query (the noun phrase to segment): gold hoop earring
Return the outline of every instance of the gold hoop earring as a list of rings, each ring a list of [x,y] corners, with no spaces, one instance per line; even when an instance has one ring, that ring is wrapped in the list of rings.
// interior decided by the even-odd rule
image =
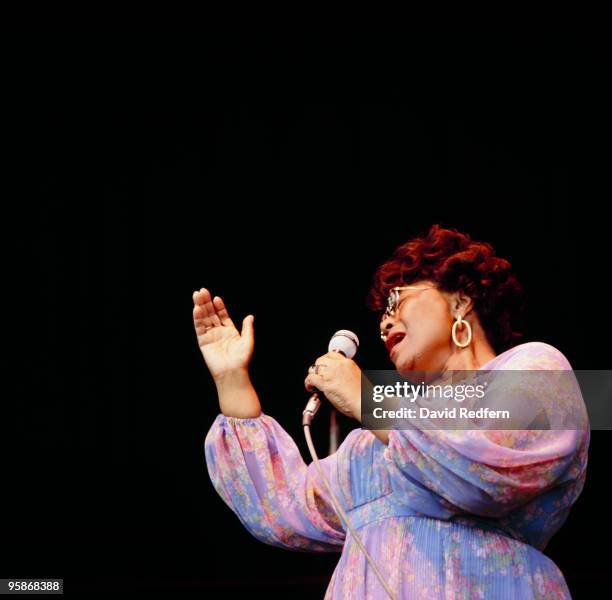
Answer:
[[[461,315],[458,314],[452,328],[452,338],[455,345],[461,348],[467,347],[471,343],[472,335],[472,329],[470,323],[467,321],[462,319]],[[465,324],[468,329],[468,337],[466,342],[460,343],[457,339],[456,332],[458,325],[462,330]]]

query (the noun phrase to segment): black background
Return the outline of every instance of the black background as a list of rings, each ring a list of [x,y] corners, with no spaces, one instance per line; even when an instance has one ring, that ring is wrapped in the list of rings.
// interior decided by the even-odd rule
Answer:
[[[339,555],[297,553],[266,546],[253,538],[216,494],[207,476],[202,440],[219,411],[214,389],[197,346],[191,320],[193,290],[204,286],[224,298],[235,321],[254,313],[256,346],[251,372],[265,412],[277,418],[310,461],[300,425],[306,371],[338,328],[354,329],[362,340],[358,362],[363,368],[389,368],[374,317],[363,305],[373,271],[400,244],[438,222],[489,242],[514,265],[527,292],[526,340],[546,341],[563,351],[575,369],[609,369],[608,222],[609,127],[602,52],[595,42],[505,40],[435,52],[433,43],[404,45],[400,35],[388,39],[379,63],[364,40],[353,46],[308,39],[292,47],[194,35],[129,37],[106,35],[92,39],[28,38],[9,55],[11,109],[5,116],[10,132],[6,165],[18,185],[6,195],[17,216],[4,221],[11,306],[7,321],[17,329],[7,373],[17,385],[7,402],[2,577],[64,577],[66,590],[111,593],[124,589],[229,598],[255,589],[276,597],[322,598]],[[609,582],[606,553],[596,547],[609,536],[606,490],[609,433],[593,431],[587,484],[568,520],[544,552],[560,566],[575,597],[582,598]],[[315,422],[314,439],[320,455],[326,455],[327,405]],[[358,425],[341,416],[342,437]]]

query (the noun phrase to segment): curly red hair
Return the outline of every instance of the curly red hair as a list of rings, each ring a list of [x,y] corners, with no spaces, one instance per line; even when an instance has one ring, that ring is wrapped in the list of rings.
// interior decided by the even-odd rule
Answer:
[[[492,246],[485,242],[475,241],[467,234],[433,224],[428,233],[413,238],[397,248],[391,257],[376,270],[367,300],[368,307],[382,314],[385,309],[388,292],[394,286],[407,285],[419,280],[431,280],[441,290],[449,293],[462,291],[473,300],[475,310],[489,341],[497,353],[501,352],[517,344],[523,336],[517,325],[522,316],[523,306],[522,287],[512,270],[510,262],[497,256]]]

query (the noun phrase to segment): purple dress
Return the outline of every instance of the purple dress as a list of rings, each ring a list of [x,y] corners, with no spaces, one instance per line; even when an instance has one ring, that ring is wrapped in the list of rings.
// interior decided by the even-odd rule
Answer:
[[[357,532],[397,598],[440,599],[566,599],[571,597],[563,576],[556,564],[541,552],[562,525],[584,485],[590,436],[588,418],[580,390],[569,395],[553,388],[538,390],[550,414],[569,403],[586,415],[581,428],[560,430],[460,430],[391,429],[387,446],[370,431],[359,427],[347,435],[337,452],[320,460],[320,465]],[[274,418],[262,412],[258,417],[242,419],[218,414],[203,443],[208,471],[214,488],[251,534],[264,543],[296,551],[341,553],[324,598],[328,600],[386,599],[388,595],[334,508],[313,462],[305,463],[293,439]],[[561,351],[543,342],[528,342],[505,351],[480,368],[490,370],[572,370]]]

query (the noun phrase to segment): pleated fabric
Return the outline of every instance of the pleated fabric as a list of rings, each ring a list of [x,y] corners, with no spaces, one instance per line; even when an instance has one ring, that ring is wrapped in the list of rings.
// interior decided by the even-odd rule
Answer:
[[[555,412],[571,410],[585,415],[580,428],[547,430],[426,430],[413,426],[390,430],[387,446],[370,431],[359,427],[350,432],[335,453],[319,461],[326,477],[359,536],[398,599],[568,599],[570,594],[561,570],[542,551],[567,518],[584,485],[590,437],[588,419],[579,387],[561,390],[547,384],[540,390],[524,390],[531,397],[537,395],[551,423],[555,421]],[[216,491],[252,535],[264,543],[298,552],[341,552],[324,600],[377,600],[389,597],[335,509],[313,462],[305,463],[293,439],[272,416],[262,412],[258,417],[243,419],[218,414],[206,436],[204,446],[207,470]],[[553,346],[540,342],[531,342],[514,347],[491,360],[481,369],[525,369],[572,370],[565,356]]]

